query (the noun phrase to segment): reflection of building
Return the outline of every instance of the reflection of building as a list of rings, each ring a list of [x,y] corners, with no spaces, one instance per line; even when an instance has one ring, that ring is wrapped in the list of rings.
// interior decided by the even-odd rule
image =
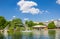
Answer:
[[[40,25],[36,25],[32,27],[34,28],[33,29],[41,30],[42,29],[46,29],[47,27],[48,26]]]
[[[57,29],[56,32],[56,38],[54,39],[60,39],[60,29]]]

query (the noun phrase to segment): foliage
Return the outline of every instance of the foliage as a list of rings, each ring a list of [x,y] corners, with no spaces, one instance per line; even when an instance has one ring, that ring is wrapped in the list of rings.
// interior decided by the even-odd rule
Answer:
[[[14,28],[23,26],[22,20],[18,18],[17,18],[13,19],[13,20],[9,22],[9,24],[11,28],[9,29],[14,29]]]
[[[25,24],[28,24],[29,21],[27,20],[26,19]]]
[[[4,29],[7,25],[8,23],[4,17],[2,16],[0,16],[0,29]]]
[[[28,27],[31,27],[35,25],[33,22],[34,21],[27,21],[24,23],[28,25]]]
[[[49,23],[48,26],[49,29],[53,29],[56,28],[56,27],[53,21]]]
[[[41,21],[39,24],[40,25],[44,25]]]

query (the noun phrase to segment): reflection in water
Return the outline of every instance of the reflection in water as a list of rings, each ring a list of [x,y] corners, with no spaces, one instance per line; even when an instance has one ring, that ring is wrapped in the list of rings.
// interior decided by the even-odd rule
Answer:
[[[20,34],[16,34],[16,33],[12,35],[12,39],[22,39],[22,35]]]
[[[60,30],[58,28],[56,31],[56,37],[54,38],[59,39],[60,39]]]
[[[56,35],[56,31],[54,30],[50,30],[48,31],[49,37],[49,39],[55,39]]]
[[[1,32],[0,34],[0,39],[5,39],[3,38],[4,36]]]
[[[32,33],[28,33],[26,32],[22,34],[22,36],[23,34],[22,39],[33,39],[33,34]]]
[[[30,33],[25,32],[23,33],[19,32],[15,32],[11,33],[13,32],[7,33],[8,32],[0,33],[0,39],[60,39],[60,30],[56,29],[58,30],[51,30],[45,31],[47,30],[43,31],[45,30],[38,32],[39,31]]]
[[[22,34],[19,32],[15,32],[8,35],[11,37],[9,38],[14,39],[22,39]]]
[[[8,35],[7,31],[5,31],[3,32],[4,38],[4,39],[8,39]]]

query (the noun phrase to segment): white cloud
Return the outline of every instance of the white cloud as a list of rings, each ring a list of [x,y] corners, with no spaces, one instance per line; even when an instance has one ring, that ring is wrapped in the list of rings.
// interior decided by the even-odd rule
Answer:
[[[14,19],[16,16],[13,16]]]
[[[47,10],[42,10],[41,14],[42,13],[51,13]]]
[[[20,7],[20,11],[22,11],[22,13],[26,13],[37,14],[43,12],[37,8],[33,7],[38,5],[36,4],[38,3],[36,3],[32,1],[26,1],[22,0],[20,1],[16,4]]]
[[[36,14],[40,13],[39,9],[37,8],[32,8],[28,10],[32,13],[30,14]]]
[[[25,21],[30,19],[28,18],[24,18]]]
[[[56,3],[59,4],[60,4],[60,0],[57,0]]]
[[[60,20],[59,18],[58,20]]]
[[[47,10],[44,12],[49,13]]]

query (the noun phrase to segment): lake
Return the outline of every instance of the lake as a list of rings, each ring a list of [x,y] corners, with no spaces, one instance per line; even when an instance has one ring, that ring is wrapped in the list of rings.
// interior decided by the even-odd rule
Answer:
[[[9,32],[7,33],[8,32],[0,33],[0,39],[60,39],[60,29],[51,30],[53,29],[49,30],[43,30],[39,31],[27,32]]]

